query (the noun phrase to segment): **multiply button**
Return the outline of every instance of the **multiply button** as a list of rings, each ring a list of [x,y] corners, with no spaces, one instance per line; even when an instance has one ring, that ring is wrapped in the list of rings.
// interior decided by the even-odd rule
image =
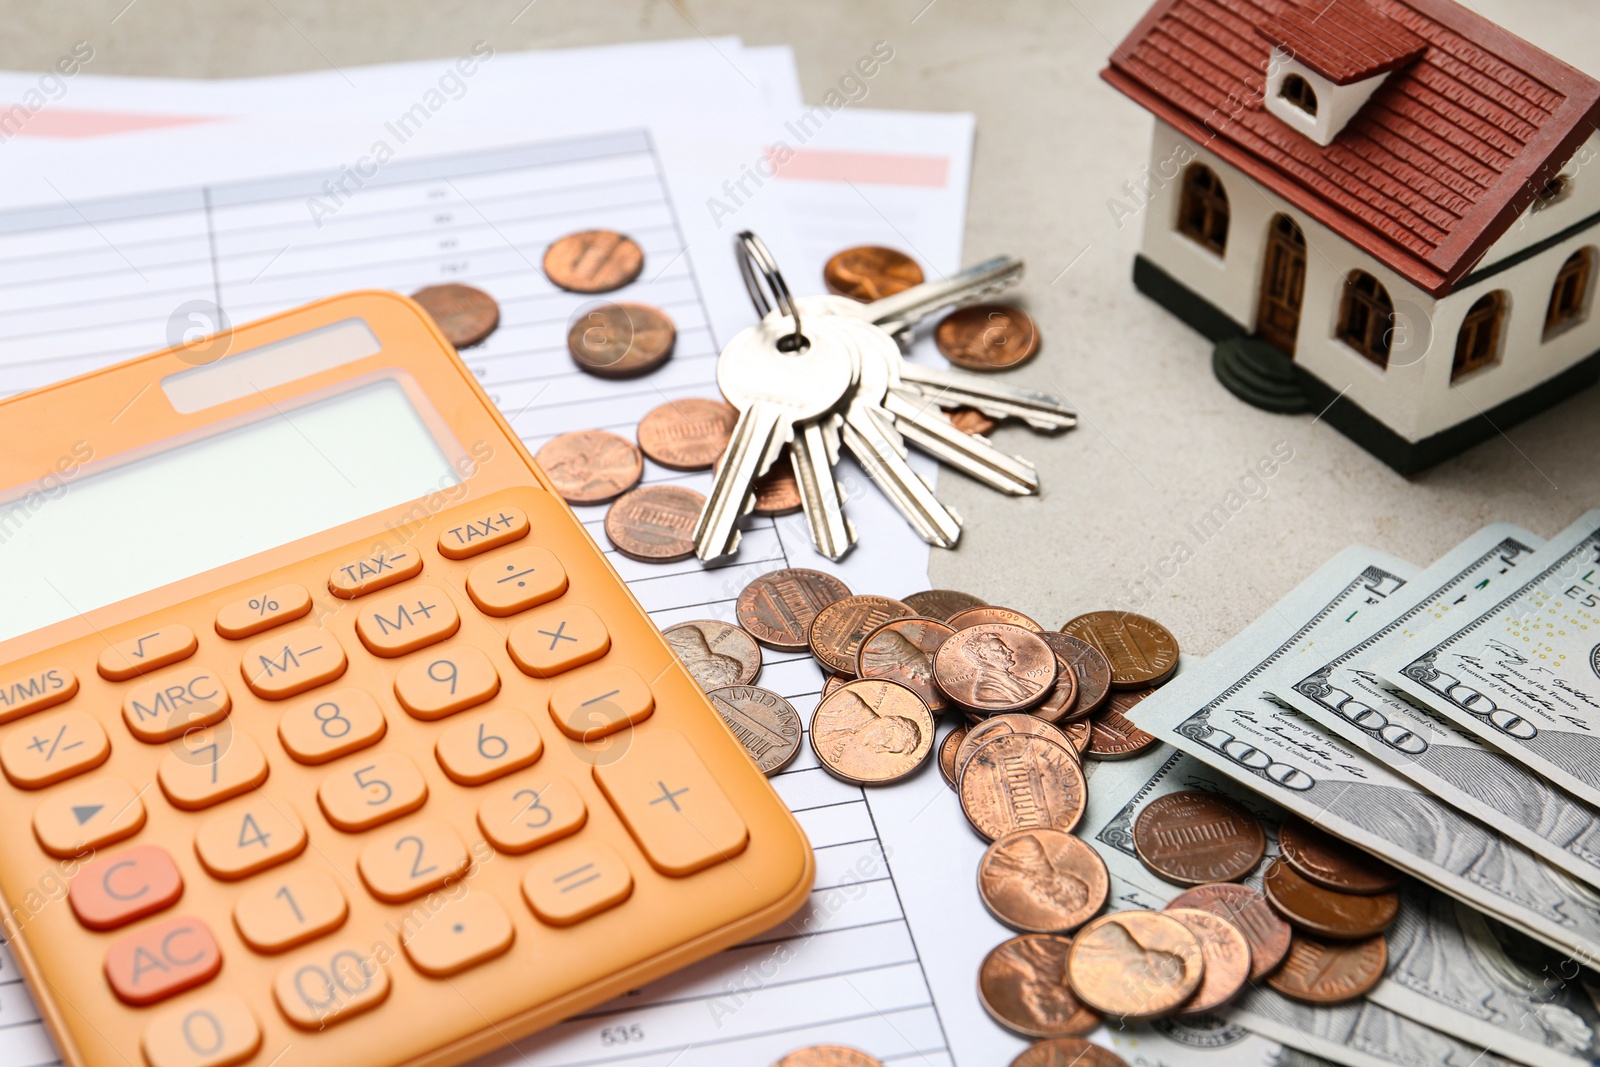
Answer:
[[[68,710],[34,720],[31,726],[11,732],[0,744],[0,766],[9,780],[20,789],[39,789],[98,766],[110,755],[110,741],[97,721],[84,712]]]
[[[664,875],[684,876],[740,854],[748,843],[748,829],[686,738],[677,732],[659,728],[637,733],[625,759],[592,768],[595,779],[652,865]]]
[[[328,580],[329,589],[334,595],[343,599],[354,599],[383,589],[416,576],[421,572],[423,564],[421,554],[411,548],[382,551],[355,559],[334,568]]]
[[[614,849],[597,841],[577,840],[552,848],[551,855],[528,870],[522,880],[523,894],[532,911],[544,922],[558,926],[572,925],[625,901],[631,894],[633,883],[632,875],[623,859]]]
[[[248,686],[259,697],[270,700],[284,699],[340,677],[346,671],[347,659],[342,649],[332,635],[317,627],[304,626],[257,643],[247,649],[241,661],[241,671]]]
[[[35,834],[43,848],[52,855],[64,858],[79,856],[132,836],[143,827],[146,815],[140,796],[128,782],[119,778],[102,775],[81,784],[48,794],[34,811],[33,822]]]
[[[485,894],[468,894],[443,903],[441,908],[405,918],[402,932],[402,946],[407,956],[419,971],[432,977],[446,977],[505,953],[513,945],[514,929],[509,917],[497,901]]]
[[[181,661],[194,653],[199,645],[196,636],[188,626],[175,624],[149,631],[110,645],[101,652],[98,661],[98,672],[110,681],[121,681]]]
[[[291,583],[261,592],[254,592],[223,607],[217,614],[214,625],[219,635],[230,640],[242,639],[305,616],[312,608],[311,596],[304,586]]]
[[[654,705],[653,694],[642,678],[628,667],[614,666],[593,669],[582,676],[569,679],[554,686],[549,699],[549,711],[559,729],[574,741],[593,741],[640,722],[652,715]]]
[[[530,529],[529,518],[521,508],[506,507],[475,516],[445,530],[437,540],[440,554],[451,560],[459,560],[513,542],[526,536]]]
[[[500,554],[475,566],[468,574],[466,585],[469,596],[477,607],[486,614],[497,617],[512,615],[561,596],[568,588],[568,578],[560,562],[549,550],[536,546],[530,546]]]
[[[69,904],[81,924],[93,930],[110,930],[165,909],[175,903],[183,893],[182,878],[170,854],[159,846],[141,844],[111,856],[99,857],[84,866],[73,876],[68,893]]]
[[[458,612],[446,594],[431,585],[411,587],[405,592],[367,604],[357,615],[356,627],[359,638],[370,652],[381,657],[396,657],[448,638],[458,631],[460,621]]]
[[[31,713],[57,705],[73,697],[79,691],[79,683],[74,673],[60,665],[36,670],[23,676],[13,676],[0,684],[0,724],[8,723]]]
[[[153,1003],[208,981],[219,972],[222,962],[220,949],[206,924],[192,917],[178,917],[140,930],[112,944],[107,953],[104,966],[106,976],[116,995],[130,1005],[141,1006]]]
[[[548,678],[604,656],[610,647],[610,637],[605,625],[594,611],[581,605],[565,604],[532,614],[513,627],[507,638],[508,653],[521,671],[533,677]]]
[[[165,674],[134,686],[124,696],[122,713],[129,730],[140,740],[151,743],[162,743],[183,735],[194,728],[209,726],[221,721],[230,711],[231,698],[218,676],[204,667],[194,666]]]
[[[252,1057],[262,1044],[260,1027],[242,999],[232,993],[212,993],[158,1014],[147,1023],[141,1044],[150,1067],[230,1067]]]

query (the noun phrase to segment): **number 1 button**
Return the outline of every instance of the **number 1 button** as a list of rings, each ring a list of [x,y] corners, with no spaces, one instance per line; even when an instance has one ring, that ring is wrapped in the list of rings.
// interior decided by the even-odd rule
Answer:
[[[688,741],[678,732],[659,729],[637,731],[625,756],[612,764],[593,767],[594,777],[653,866],[663,874],[683,877],[741,853],[748,843],[748,829]]]

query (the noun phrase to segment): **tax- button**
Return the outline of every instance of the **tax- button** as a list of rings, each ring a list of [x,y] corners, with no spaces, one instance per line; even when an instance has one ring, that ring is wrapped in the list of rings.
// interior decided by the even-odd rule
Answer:
[[[659,872],[671,876],[686,876],[743,852],[748,842],[748,828],[685,737],[674,731],[657,728],[636,734],[624,760],[593,768],[593,776],[650,862]]]
[[[439,536],[438,547],[439,553],[449,559],[458,560],[516,541],[526,536],[530,529],[529,517],[521,508],[505,507],[475,515],[444,530]]]
[[[343,599],[354,599],[383,589],[416,576],[421,572],[423,564],[421,553],[411,547],[392,550],[385,550],[355,559],[334,568],[328,580],[329,591]]]
[[[243,1000],[234,994],[218,992],[194,999],[152,1017],[147,1024],[142,1039],[143,1052],[150,1067],[230,1067],[252,1057],[262,1044],[260,1027]]]
[[[140,740],[151,743],[167,742],[195,728],[209,726],[221,721],[230,711],[231,698],[217,674],[203,666],[193,665],[152,678],[129,689],[123,700],[122,713],[129,730]]]
[[[19,676],[12,676],[0,683],[0,724],[8,723],[31,713],[60,704],[73,697],[79,691],[79,683],[74,673],[62,666],[51,666]]]
[[[183,880],[169,852],[156,845],[139,845],[110,856],[99,857],[83,866],[72,878],[68,894],[69,904],[81,924],[93,930],[110,930],[165,909],[175,903],[183,893]]]
[[[84,783],[48,793],[35,810],[33,820],[35,834],[43,848],[52,855],[64,858],[79,856],[132,836],[144,826],[146,815],[139,793],[124,779],[102,775]]]
[[[625,666],[600,667],[558,684],[552,690],[549,700],[550,714],[561,731],[575,741],[594,741],[649,718],[655,705],[650,688],[636,672]]]
[[[469,572],[466,583],[468,594],[476,606],[486,614],[497,617],[512,615],[561,596],[568,588],[568,578],[559,560],[547,549],[536,546],[529,546],[496,556],[477,565]]]
[[[346,671],[347,660],[343,650],[331,634],[315,626],[304,626],[251,645],[241,659],[241,671],[248,687],[259,697],[270,700],[284,699],[338,678]]]
[[[151,1004],[208,981],[219,972],[222,962],[220,950],[209,928],[199,919],[183,916],[141,929],[112,944],[107,952],[104,965],[105,974],[116,995],[126,1003],[135,1006]]]
[[[430,977],[446,977],[507,952],[513,942],[514,930],[511,920],[499,903],[486,894],[469,892],[420,917],[406,919],[402,935],[402,947],[416,969]]]
[[[179,662],[193,654],[199,645],[196,636],[188,626],[175,624],[149,631],[110,645],[101,652],[98,661],[98,672],[110,681],[120,681]]]
[[[459,629],[459,614],[447,595],[433,586],[421,585],[367,604],[357,615],[356,627],[359,638],[370,652],[381,657],[397,657],[450,637]]]
[[[507,639],[508,652],[520,670],[533,677],[548,678],[604,656],[610,648],[610,637],[605,625],[594,611],[579,604],[563,604],[531,614],[512,628]]]
[[[214,625],[219,635],[230,640],[242,639],[305,616],[312,608],[311,596],[304,586],[291,583],[263,591],[253,592],[224,606],[217,614]]]
[[[110,742],[100,724],[84,711],[67,710],[33,720],[31,725],[12,731],[0,744],[0,766],[9,780],[20,789],[39,789],[98,766],[110,755]]]

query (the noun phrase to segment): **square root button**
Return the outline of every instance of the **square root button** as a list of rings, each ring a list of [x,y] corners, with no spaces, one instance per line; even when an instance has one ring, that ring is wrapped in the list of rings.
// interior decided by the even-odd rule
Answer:
[[[596,781],[653,867],[667,876],[685,876],[740,854],[748,846],[748,828],[686,738],[673,730],[636,730],[625,754],[614,762],[592,768]]]

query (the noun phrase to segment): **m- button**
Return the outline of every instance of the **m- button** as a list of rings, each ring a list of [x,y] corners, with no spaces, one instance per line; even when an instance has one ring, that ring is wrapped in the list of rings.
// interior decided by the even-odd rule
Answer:
[[[248,686],[259,697],[270,700],[284,699],[340,677],[346,670],[347,660],[343,650],[331,634],[317,627],[304,626],[256,643],[246,650],[241,661],[241,671]]]
[[[421,572],[423,564],[421,554],[412,547],[385,550],[355,559],[334,568],[328,580],[329,591],[343,599],[354,599],[383,589],[413,577]]]
[[[748,842],[748,828],[687,740],[677,732],[658,728],[636,732],[625,758],[593,768],[593,776],[652,865],[668,876],[685,876],[742,853]]]
[[[196,635],[188,626],[174,624],[149,631],[110,645],[102,651],[98,659],[98,671],[105,678],[112,681],[123,681],[144,673],[178,662],[194,654],[198,646]]]

